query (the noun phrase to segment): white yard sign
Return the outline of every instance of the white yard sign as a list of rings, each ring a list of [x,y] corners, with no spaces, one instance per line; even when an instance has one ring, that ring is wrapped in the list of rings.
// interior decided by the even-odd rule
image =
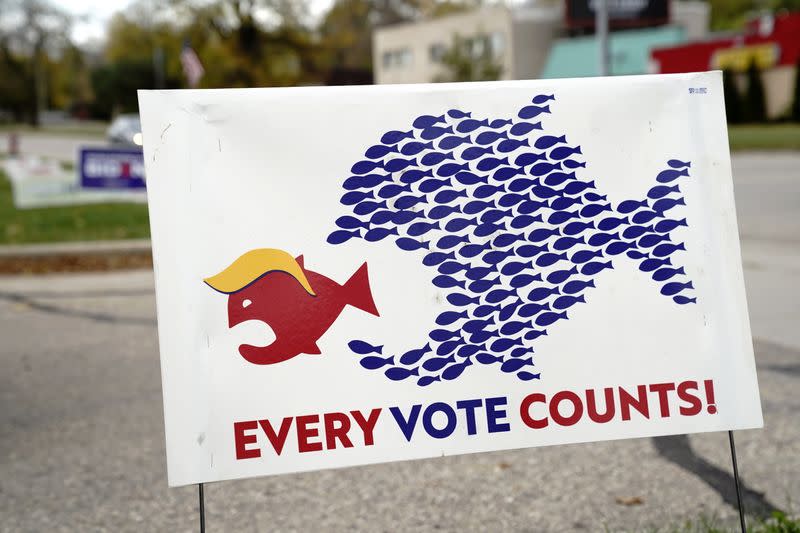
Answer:
[[[743,282],[720,73],[682,75],[435,85],[184,91],[144,91],[140,93],[155,263],[169,481],[173,485],[492,450],[657,435],[761,427],[762,420]]]

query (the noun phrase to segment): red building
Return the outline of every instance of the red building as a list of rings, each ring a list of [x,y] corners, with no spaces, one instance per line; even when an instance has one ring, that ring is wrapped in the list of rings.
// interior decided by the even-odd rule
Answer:
[[[656,73],[675,73],[728,69],[742,73],[754,62],[761,69],[766,93],[768,115],[773,118],[781,115],[791,106],[794,90],[794,73],[800,58],[800,13],[787,13],[774,16],[767,16],[750,22],[742,34],[730,36],[668,48],[655,49],[651,53],[651,61]]]

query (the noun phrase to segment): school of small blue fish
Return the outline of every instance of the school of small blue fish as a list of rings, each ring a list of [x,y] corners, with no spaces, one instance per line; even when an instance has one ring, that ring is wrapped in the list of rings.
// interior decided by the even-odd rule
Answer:
[[[613,268],[613,258],[624,254],[660,285],[660,293],[680,305],[696,303],[692,285],[683,268],[672,263],[673,255],[685,249],[684,243],[672,241],[671,231],[688,224],[686,219],[672,215],[674,208],[685,204],[678,182],[689,177],[691,162],[668,157],[644,199],[628,199],[614,206],[596,190],[595,181],[578,176],[587,172],[580,145],[572,146],[565,135],[546,134],[542,122],[555,108],[556,95],[537,95],[519,111],[515,119],[474,118],[470,112],[452,109],[441,115],[423,115],[414,119],[409,130],[388,131],[352,167],[340,202],[352,212],[337,219],[327,241],[337,246],[355,238],[375,242],[391,238],[400,249],[418,255],[425,266],[436,269],[433,285],[448,292],[446,299],[452,308],[439,314],[423,346],[390,356],[379,343],[353,340],[348,344],[366,370],[381,371],[392,381],[413,379],[420,387],[458,378],[473,364],[493,366],[524,381],[539,379],[533,360],[531,344],[561,320],[568,320],[569,307],[584,303],[599,274]]]

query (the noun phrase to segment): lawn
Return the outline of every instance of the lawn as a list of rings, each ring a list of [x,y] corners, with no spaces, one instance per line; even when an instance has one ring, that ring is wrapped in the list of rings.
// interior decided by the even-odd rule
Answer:
[[[147,205],[116,203],[17,210],[13,203],[11,184],[4,173],[0,170],[0,244],[14,244],[121,239],[149,238],[149,220]]]
[[[746,150],[800,150],[800,124],[774,124],[772,125],[741,125],[729,126],[729,137],[731,151]]]

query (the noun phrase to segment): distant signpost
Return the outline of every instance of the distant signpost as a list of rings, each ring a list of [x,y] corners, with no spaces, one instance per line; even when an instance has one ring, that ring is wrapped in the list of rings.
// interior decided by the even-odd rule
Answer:
[[[145,183],[143,153],[141,148],[115,147],[109,148],[87,147],[81,149],[79,155],[79,169],[80,187],[94,189],[145,189]]]

